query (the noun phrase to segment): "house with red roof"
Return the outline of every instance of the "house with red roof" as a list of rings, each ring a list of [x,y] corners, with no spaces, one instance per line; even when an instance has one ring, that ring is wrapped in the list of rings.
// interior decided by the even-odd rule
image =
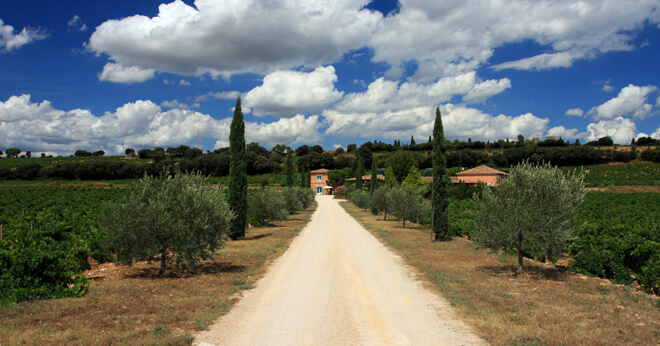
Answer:
[[[459,172],[455,175],[450,177],[451,183],[454,184],[464,183],[470,186],[475,186],[479,183],[483,183],[489,186],[497,186],[499,182],[507,177],[507,173],[494,169],[485,165],[483,165],[475,168]],[[429,184],[433,182],[433,177],[423,177]]]
[[[319,169],[310,172],[311,178],[311,186],[316,194],[325,195],[334,195],[334,189],[328,185],[327,181],[328,177],[328,171],[330,170],[324,169]]]
[[[462,182],[470,186],[475,186],[479,183],[483,183],[489,186],[497,186],[500,180],[506,179],[507,173],[503,172],[487,166],[483,165],[475,168],[459,172],[455,176],[451,177],[452,183],[458,183]]]

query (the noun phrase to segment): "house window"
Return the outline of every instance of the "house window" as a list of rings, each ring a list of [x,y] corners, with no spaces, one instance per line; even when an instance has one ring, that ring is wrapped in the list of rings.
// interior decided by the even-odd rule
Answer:
[[[324,179],[323,180],[323,175],[316,175],[315,180],[318,181],[323,181]]]
[[[323,188],[321,187],[316,187],[316,193],[318,194],[322,194],[323,192]]]

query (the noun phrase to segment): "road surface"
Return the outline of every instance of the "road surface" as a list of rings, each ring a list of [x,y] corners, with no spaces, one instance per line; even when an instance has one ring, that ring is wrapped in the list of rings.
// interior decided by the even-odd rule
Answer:
[[[197,336],[194,343],[201,345],[472,345],[485,343],[470,332],[467,326],[455,317],[448,303],[422,286],[402,263],[402,259],[391,252],[344,211],[338,201],[329,196],[317,196],[318,207],[307,226],[291,244],[289,249],[276,261],[254,289],[247,291],[235,307],[207,330]]]

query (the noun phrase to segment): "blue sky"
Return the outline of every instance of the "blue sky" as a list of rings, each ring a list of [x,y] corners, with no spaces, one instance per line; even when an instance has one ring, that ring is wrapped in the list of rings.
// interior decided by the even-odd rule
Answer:
[[[169,147],[185,144],[208,150],[228,145],[229,125],[237,95],[242,97],[247,139],[268,147],[279,145],[321,144],[326,150],[356,142],[425,139],[431,134],[435,106],[441,109],[448,139],[491,140],[554,135],[583,142],[608,135],[622,145],[639,136],[660,137],[660,0],[635,0],[475,1],[262,0],[132,1],[4,1],[0,5],[0,151],[15,146],[27,151],[66,155],[80,149],[118,154],[129,148]]]

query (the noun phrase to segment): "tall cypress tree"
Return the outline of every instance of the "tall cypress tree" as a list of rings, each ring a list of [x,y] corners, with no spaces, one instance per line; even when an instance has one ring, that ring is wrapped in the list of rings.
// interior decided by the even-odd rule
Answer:
[[[411,135],[411,139],[410,144],[411,147],[416,145],[414,138],[415,137]]]
[[[247,182],[245,152],[245,125],[241,108],[240,95],[237,100],[231,125],[229,138],[230,144],[230,168],[229,195],[228,202],[235,216],[230,225],[229,237],[233,240],[245,237],[245,232],[247,225]]]
[[[433,149],[432,153],[433,175],[432,200],[433,220],[433,225],[434,239],[438,241],[446,239],[448,231],[448,194],[447,181],[445,180],[446,170],[446,144],[440,110],[437,106],[433,134]]]
[[[379,212],[378,211],[374,202],[373,204],[373,195],[375,190],[376,190],[378,182],[377,179],[377,168],[376,161],[378,161],[374,158],[372,160],[371,175],[370,190],[371,208],[371,212],[374,216],[375,215]]]
[[[285,186],[290,187],[294,186],[294,178],[292,152],[292,151],[290,147],[287,151],[287,155],[285,167],[286,181]]]
[[[356,188],[361,189],[363,186],[362,181],[363,165],[363,161],[362,157],[358,154],[358,158],[356,170],[355,172],[356,182],[355,184]]]
[[[306,168],[302,166],[299,166],[300,185],[301,188],[307,188],[308,185],[307,178]],[[312,183],[310,182],[309,182],[310,184]]]
[[[311,189],[311,171],[308,167],[307,169],[306,174],[306,187]]]

